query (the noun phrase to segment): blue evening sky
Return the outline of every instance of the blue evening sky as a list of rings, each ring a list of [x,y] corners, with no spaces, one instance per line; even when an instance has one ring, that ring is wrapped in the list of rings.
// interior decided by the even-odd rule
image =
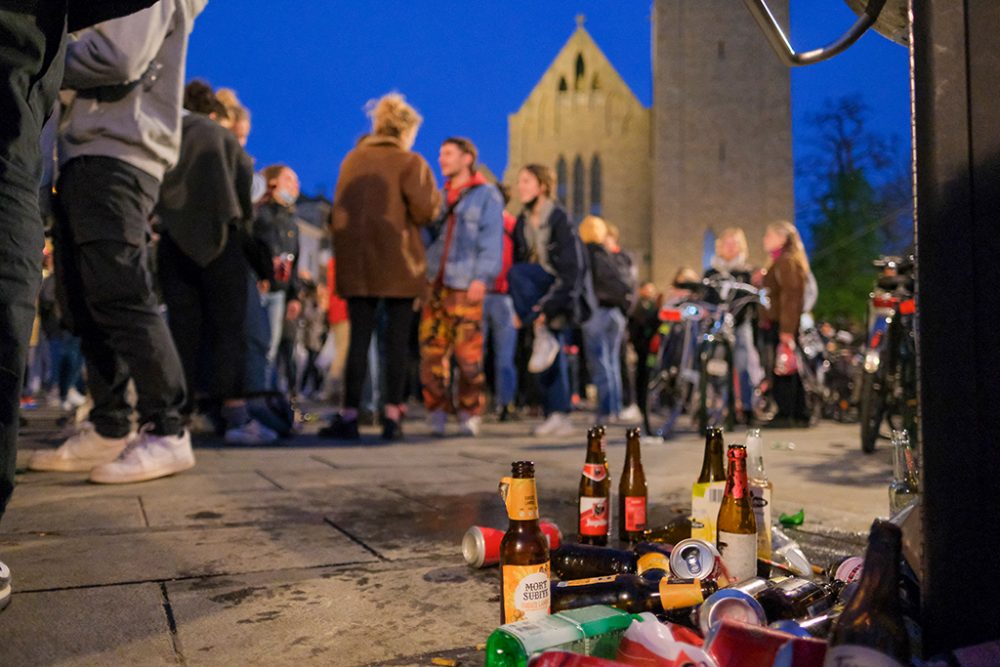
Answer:
[[[586,14],[588,30],[644,104],[651,103],[650,0],[496,0],[475,3],[444,0],[283,0],[211,0],[192,34],[188,76],[205,78],[213,85],[234,87],[253,114],[253,131],[247,148],[260,165],[285,161],[299,173],[305,193],[331,193],[341,159],[369,125],[362,109],[366,101],[392,89],[402,91],[426,118],[416,146],[434,165],[439,141],[451,134],[467,135],[479,145],[482,161],[501,176],[507,155],[507,114],[516,111],[575,27],[575,14]],[[907,159],[909,147],[908,55],[906,49],[871,32],[846,53],[829,62],[793,71],[792,79],[795,158],[808,148],[811,131],[805,119],[828,99],[859,93],[872,109],[870,129],[899,139],[901,161]],[[793,45],[808,49],[836,38],[855,18],[840,0],[791,0]],[[732,4],[734,12],[747,12],[739,0],[723,0]]]

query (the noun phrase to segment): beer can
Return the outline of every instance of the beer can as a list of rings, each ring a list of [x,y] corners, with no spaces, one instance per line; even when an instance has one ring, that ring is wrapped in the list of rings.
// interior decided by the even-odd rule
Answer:
[[[717,580],[722,572],[721,563],[721,557],[716,547],[709,542],[693,538],[680,541],[672,549],[669,563],[671,573],[675,578],[688,580],[690,579]]]
[[[846,584],[854,583],[860,581],[864,565],[864,557],[854,556],[845,559],[840,563],[832,574],[832,579],[836,581],[840,581]]]
[[[767,587],[767,582],[762,579],[752,579],[742,583],[739,587],[720,590],[708,597],[698,610],[698,621],[701,631],[706,635],[725,618],[761,627],[767,626],[767,619],[764,609],[754,596],[758,589],[762,590]]]
[[[462,552],[467,564],[475,568],[483,568],[498,564],[500,557],[500,547],[505,531],[485,526],[472,526],[466,532],[462,541]],[[555,523],[542,520],[539,525],[542,531],[546,536],[550,550],[558,548],[562,541],[562,533]]]

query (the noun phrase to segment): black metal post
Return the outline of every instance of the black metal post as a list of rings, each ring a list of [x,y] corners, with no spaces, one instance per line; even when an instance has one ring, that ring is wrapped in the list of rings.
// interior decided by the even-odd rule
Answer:
[[[912,39],[916,161],[919,348],[922,418],[925,560],[922,587],[923,622],[926,655],[1000,638],[1000,384],[1000,3],[995,0],[912,0]]]

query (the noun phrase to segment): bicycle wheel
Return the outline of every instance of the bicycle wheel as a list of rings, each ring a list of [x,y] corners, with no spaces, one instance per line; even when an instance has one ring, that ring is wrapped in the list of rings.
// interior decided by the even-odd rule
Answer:
[[[698,421],[699,431],[703,432],[710,426],[720,425],[731,431],[735,425],[735,396],[733,391],[732,360],[727,347],[715,341],[706,341],[700,356],[701,366],[699,377],[699,392]]]
[[[862,450],[866,453],[873,453],[880,434],[881,425],[885,417],[887,404],[884,385],[884,369],[880,367],[873,373],[863,373],[859,410],[859,419],[861,427],[861,442]]]

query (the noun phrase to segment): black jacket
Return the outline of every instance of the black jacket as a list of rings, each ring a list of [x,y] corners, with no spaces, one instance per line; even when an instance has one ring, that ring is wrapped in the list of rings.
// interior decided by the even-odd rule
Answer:
[[[286,291],[289,300],[299,299],[300,282],[298,276],[298,266],[300,250],[299,230],[293,210],[269,200],[258,207],[257,216],[253,224],[253,238],[269,249],[273,264],[272,291]]]
[[[619,254],[614,256],[602,244],[591,243],[586,246],[588,251],[592,276],[594,292],[599,305],[606,308],[618,308],[625,312],[630,308],[633,298],[634,288],[631,276],[631,266],[626,256],[624,262]]]
[[[567,323],[581,323],[590,317],[590,310],[586,297],[587,260],[583,246],[579,240],[565,210],[557,204],[549,215],[550,238],[547,249],[549,261],[556,272],[555,280],[548,292],[538,304],[547,320],[555,324],[564,318]],[[524,263],[529,261],[529,250],[525,235],[526,213],[522,212],[517,220],[513,234],[514,263]]]
[[[748,303],[733,312],[735,323],[738,325],[755,316],[756,309],[753,303]],[[751,283],[752,275],[752,271],[748,268],[744,270],[732,270],[727,273],[733,280],[749,284]],[[706,301],[713,304],[717,304],[721,303],[721,295],[713,288],[708,289],[705,297]],[[703,276],[706,278],[718,278],[724,276],[721,272],[714,268],[708,268]],[[742,291],[736,291],[730,295],[730,299],[740,298],[749,294]]]

